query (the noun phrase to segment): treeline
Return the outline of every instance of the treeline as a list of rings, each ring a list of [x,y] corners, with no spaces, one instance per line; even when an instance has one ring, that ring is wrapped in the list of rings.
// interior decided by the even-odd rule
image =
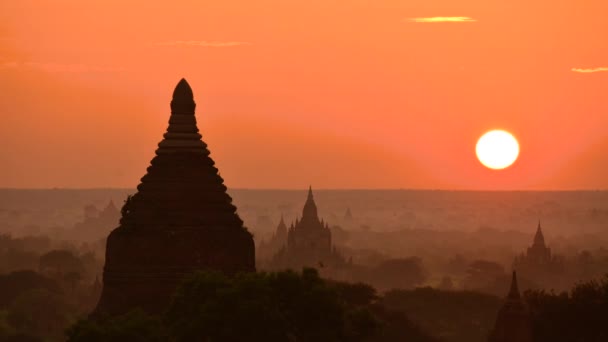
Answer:
[[[599,280],[593,280],[577,284],[571,291],[558,293],[541,290],[526,292],[524,296],[531,312],[534,341],[571,342],[581,341],[590,342],[608,341],[608,274]]]
[[[160,316],[151,316],[139,311],[133,311],[119,317],[90,319],[81,321],[69,330],[68,334],[70,342],[91,341],[298,341],[401,341],[424,342],[438,341],[425,333],[409,320],[405,314],[387,309],[378,302],[378,297],[374,289],[368,285],[333,282],[322,280],[315,269],[305,269],[301,274],[290,271],[272,273],[259,273],[243,274],[230,278],[218,273],[198,273],[183,283],[174,296],[172,303],[165,314]]]
[[[75,322],[89,313],[97,302],[101,289],[100,275],[102,263],[92,252],[66,244],[60,249],[47,238],[41,237],[33,237],[13,238],[3,234],[0,238],[0,341],[61,341],[65,339],[65,330]]]

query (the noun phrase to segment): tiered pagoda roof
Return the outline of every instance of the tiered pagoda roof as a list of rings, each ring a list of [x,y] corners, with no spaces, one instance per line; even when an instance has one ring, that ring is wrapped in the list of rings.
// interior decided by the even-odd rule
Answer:
[[[127,199],[123,208],[120,224],[108,237],[103,281],[104,289],[97,311],[113,314],[127,311],[136,307],[155,313],[163,310],[180,280],[195,271],[210,269],[231,273],[255,270],[255,254],[252,236],[245,228],[230,197],[198,129],[195,114],[195,106],[192,89],[183,78],[174,89],[168,129],[158,147],[156,154],[137,188],[138,192]]]

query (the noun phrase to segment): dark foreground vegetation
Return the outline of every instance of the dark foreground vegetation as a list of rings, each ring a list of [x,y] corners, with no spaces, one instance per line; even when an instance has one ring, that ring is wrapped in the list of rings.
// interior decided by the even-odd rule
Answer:
[[[301,273],[289,272],[243,274],[231,279],[216,273],[198,273],[186,281],[177,291],[171,305],[162,316],[152,316],[138,310],[116,317],[102,317],[88,319],[84,308],[92,306],[84,298],[74,297],[53,279],[31,271],[19,271],[0,276],[0,341],[135,341],[386,341],[414,341],[485,342],[503,300],[494,296],[473,292],[440,290],[429,288],[420,288],[413,290],[392,290],[379,297],[374,289],[364,284],[350,284],[330,281],[320,278],[315,270],[308,269]],[[569,292],[557,293],[542,291],[527,291],[524,296],[531,314],[534,341],[592,342],[608,340],[608,276],[602,279],[580,283]]]
[[[534,341],[571,342],[581,341],[590,342],[608,341],[608,275],[600,280],[594,280],[578,284],[569,292],[557,293],[542,291],[529,291],[524,295],[531,312]]]
[[[329,282],[322,279],[314,269],[305,269],[301,274],[290,272],[241,274],[231,279],[217,273],[198,273],[185,282],[178,290],[168,311],[162,317],[152,317],[140,311],[133,311],[119,317],[94,320],[82,320],[68,331],[69,341],[254,341],[393,341],[404,340],[416,342],[435,341],[420,330],[402,313],[387,310],[377,303],[377,297],[374,289],[364,284],[350,284]]]

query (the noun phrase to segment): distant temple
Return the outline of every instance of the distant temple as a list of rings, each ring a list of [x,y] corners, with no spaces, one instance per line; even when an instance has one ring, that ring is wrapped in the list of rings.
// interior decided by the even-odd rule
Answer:
[[[298,270],[303,267],[310,267],[319,268],[340,266],[346,263],[343,258],[332,244],[332,236],[328,224],[319,219],[317,209],[311,187],[309,190],[307,200],[304,206],[302,216],[300,220],[296,219],[295,224],[292,223],[287,232],[285,247],[280,250],[273,258],[273,268],[278,268],[280,269],[289,268]],[[275,235],[282,234],[283,227],[280,224]]]
[[[121,215],[120,212],[111,199],[104,209],[100,211],[93,205],[88,205],[84,207],[84,220],[75,224],[73,227],[72,238],[92,241],[105,237],[118,224]]]
[[[269,240],[262,240],[259,244],[256,254],[256,257],[260,259],[260,263],[263,263],[269,259],[286,246],[287,238],[287,227],[285,223],[282,214],[280,220],[280,221],[275,231],[272,235]]]
[[[520,295],[517,282],[517,276],[514,270],[512,278],[511,288],[504,304],[498,313],[494,328],[488,337],[488,342],[532,342],[531,318],[527,309]]]
[[[99,219],[105,222],[116,222],[116,221],[120,216],[120,212],[112,200],[110,200],[106,207],[99,213]]]
[[[539,221],[533,243],[533,245],[527,249],[527,252],[525,258],[528,262],[540,264],[545,264],[551,262],[552,258],[551,249],[546,246],[544,236],[542,232],[541,226]]]
[[[352,221],[353,219],[353,217],[350,207],[348,207],[345,213],[344,218],[345,221]]]
[[[537,285],[541,286],[545,285],[550,286],[557,286],[556,279],[563,270],[564,266],[562,258],[553,255],[551,249],[546,245],[540,222],[539,221],[532,245],[527,249],[526,253],[515,258],[514,262],[514,266],[526,279],[530,279]]]
[[[103,275],[103,290],[95,313],[116,315],[139,307],[150,313],[161,313],[166,307],[179,282],[186,276],[198,270],[217,270],[230,274],[243,271],[255,271],[255,254],[253,238],[244,226],[216,168],[205,143],[201,139],[196,123],[193,93],[186,80],[182,79],[174,90],[168,128],[145,175],[137,188],[138,192],[124,202],[119,227],[113,230],[107,240],[105,265]]]

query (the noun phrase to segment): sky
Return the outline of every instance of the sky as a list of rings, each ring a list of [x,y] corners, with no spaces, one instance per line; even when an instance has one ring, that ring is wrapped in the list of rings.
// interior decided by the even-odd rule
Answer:
[[[23,0],[0,2],[0,138],[0,187],[27,188],[135,187],[142,177],[167,126],[172,89],[183,76],[194,90],[199,128],[228,187],[239,188],[355,188],[383,188],[501,190],[533,190],[608,189],[608,101],[606,96],[608,89],[608,3],[604,0],[524,0],[499,1],[477,0],[316,0],[130,1]],[[475,155],[475,142],[484,132],[497,128],[508,130],[518,138],[522,152],[513,166],[499,172],[482,167]]]

